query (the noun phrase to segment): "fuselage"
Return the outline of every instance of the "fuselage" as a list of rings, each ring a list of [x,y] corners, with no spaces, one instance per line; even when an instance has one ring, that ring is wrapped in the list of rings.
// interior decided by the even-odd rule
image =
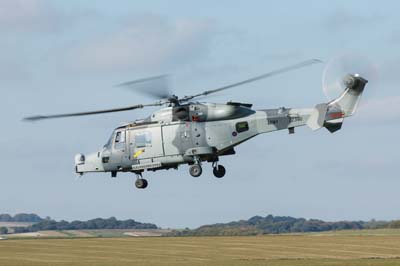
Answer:
[[[235,153],[234,147],[259,134],[284,129],[292,128],[304,125],[313,109],[289,109],[283,108],[262,110],[256,111],[251,109],[251,105],[231,102],[226,104],[212,104],[192,103],[182,106],[162,108],[146,119],[124,125],[115,129],[107,144],[98,152],[88,156],[81,161],[86,163],[79,164],[79,155],[76,164],[78,173],[89,172],[137,172],[145,170],[154,170],[175,168],[180,164],[192,163],[196,160],[213,162],[218,160],[218,157]]]

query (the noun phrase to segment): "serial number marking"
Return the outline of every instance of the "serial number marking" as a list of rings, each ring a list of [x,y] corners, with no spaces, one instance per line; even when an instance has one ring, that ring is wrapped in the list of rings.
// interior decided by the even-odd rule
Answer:
[[[284,120],[286,119],[284,118],[281,119],[282,123],[284,121],[288,121],[290,123],[295,122],[299,122],[303,121],[303,118],[301,117],[287,117],[288,120]],[[279,124],[279,119],[267,119],[268,126],[269,125],[275,125]]]
[[[303,118],[301,117],[289,117],[289,121],[290,123],[293,122],[299,122],[303,121]]]

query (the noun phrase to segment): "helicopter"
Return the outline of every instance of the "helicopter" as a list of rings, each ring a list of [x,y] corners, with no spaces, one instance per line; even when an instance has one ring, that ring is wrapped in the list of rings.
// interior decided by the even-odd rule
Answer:
[[[144,171],[155,171],[167,169],[175,169],[184,164],[189,165],[189,172],[191,176],[198,177],[203,173],[203,163],[208,162],[212,164],[213,173],[216,178],[222,178],[226,173],[225,167],[219,163],[220,157],[235,154],[235,147],[260,134],[281,130],[288,130],[288,134],[294,134],[296,127],[307,126],[313,130],[324,128],[333,133],[341,129],[345,117],[351,116],[355,113],[361,96],[368,81],[357,73],[351,74],[347,73],[341,81],[343,88],[340,96],[326,103],[322,103],[310,108],[284,108],[253,110],[252,104],[230,101],[223,104],[196,101],[197,98],[202,97],[301,68],[323,62],[317,59],[311,59],[242,81],[211,90],[179,98],[163,89],[157,91],[149,89],[145,92],[159,99],[155,102],[120,108],[85,112],[49,115],[42,115],[26,117],[25,121],[34,121],[57,118],[73,117],[127,111],[153,106],[162,106],[162,108],[154,112],[146,118],[127,123],[115,128],[107,142],[99,151],[86,155],[78,153],[75,157],[75,171],[79,176],[86,173],[103,172],[110,173],[113,178],[117,177],[117,172],[130,172],[136,175],[135,186],[139,189],[145,189],[148,185],[148,181],[142,176]],[[138,85],[162,79],[163,75],[124,83],[117,86],[133,88]]]

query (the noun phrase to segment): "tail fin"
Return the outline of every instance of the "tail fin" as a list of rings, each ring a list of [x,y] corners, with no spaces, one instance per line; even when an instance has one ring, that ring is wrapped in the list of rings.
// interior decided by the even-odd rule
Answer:
[[[344,118],[353,115],[357,109],[361,96],[368,81],[358,75],[348,75],[345,79],[346,88],[342,95],[336,99],[326,104],[320,104],[316,106],[315,111],[311,115],[307,123],[313,130],[318,129],[324,127],[332,133],[333,133],[341,129],[343,122]]]
[[[350,75],[345,78],[345,84],[348,86],[341,96],[335,100],[329,103],[329,107],[336,107],[342,110],[345,118],[354,114],[356,110],[362,94],[364,90],[365,86],[368,82],[367,80],[363,78],[358,75]]]

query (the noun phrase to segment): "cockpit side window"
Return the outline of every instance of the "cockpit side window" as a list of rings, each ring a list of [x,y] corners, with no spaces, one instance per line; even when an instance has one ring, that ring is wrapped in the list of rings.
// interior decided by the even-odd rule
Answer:
[[[115,136],[114,145],[115,149],[119,149],[124,148],[125,144],[125,131],[119,131],[117,132],[116,132]]]

